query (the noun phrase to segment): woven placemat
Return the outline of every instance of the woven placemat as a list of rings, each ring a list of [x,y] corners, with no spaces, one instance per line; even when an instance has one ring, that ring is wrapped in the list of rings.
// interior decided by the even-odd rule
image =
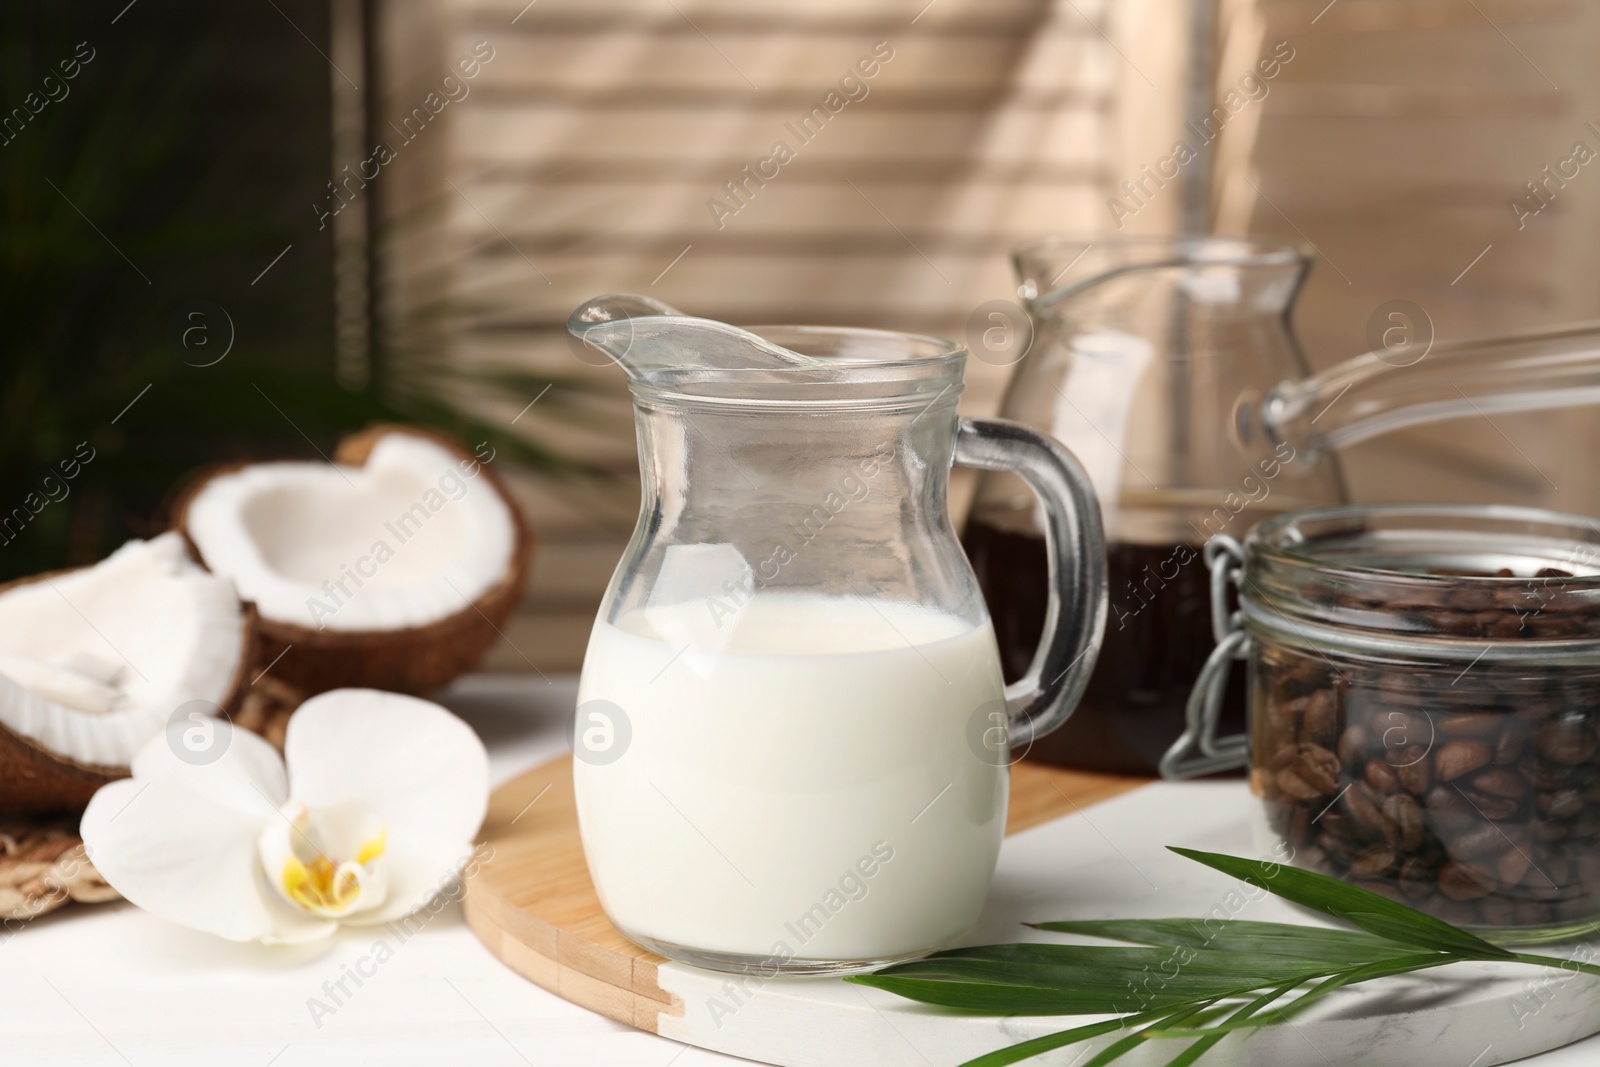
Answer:
[[[120,899],[118,892],[107,885],[85,853],[78,831],[78,815],[41,817],[0,817],[0,922],[9,933],[28,920],[51,911],[71,901],[94,903]],[[234,725],[260,734],[281,752],[289,717],[304,697],[296,688],[264,676],[250,688],[238,713],[231,718]]]

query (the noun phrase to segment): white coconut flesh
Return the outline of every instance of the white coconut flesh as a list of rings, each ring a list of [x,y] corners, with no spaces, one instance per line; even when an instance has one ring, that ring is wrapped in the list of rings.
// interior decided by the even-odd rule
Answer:
[[[312,629],[354,632],[390,631],[428,625],[465,611],[512,568],[517,533],[510,508],[475,460],[465,459],[429,439],[402,432],[381,436],[361,467],[309,462],[256,463],[210,479],[189,502],[184,526],[209,569],[232,578],[242,598],[254,601],[262,618]]]
[[[176,708],[198,699],[216,707],[229,697],[245,653],[243,611],[230,581],[207,572],[188,557],[182,537],[170,532],[148,541],[131,541],[95,566],[27,583],[0,594],[0,723],[53,753],[81,763],[123,768],[148,739],[160,733]]]

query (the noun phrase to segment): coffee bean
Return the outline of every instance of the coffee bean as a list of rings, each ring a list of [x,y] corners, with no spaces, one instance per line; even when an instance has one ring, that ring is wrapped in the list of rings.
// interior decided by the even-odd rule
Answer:
[[[1523,797],[1529,792],[1529,785],[1523,777],[1510,770],[1502,768],[1493,768],[1474,775],[1469,781],[1473,789],[1498,797],[1515,800]]]
[[[1386,839],[1394,834],[1394,828],[1381,809],[1381,801],[1373,794],[1365,783],[1353,783],[1343,793],[1342,806],[1353,822],[1370,839]]]
[[[1428,792],[1432,784],[1432,766],[1431,757],[1427,750],[1419,746],[1412,746],[1401,751],[1399,759],[1395,765],[1398,776],[1406,790],[1416,796],[1420,796]]]
[[[1506,723],[1495,743],[1493,760],[1497,765],[1508,766],[1515,764],[1525,750],[1526,739],[1522,730],[1512,723]]]
[[[1437,867],[1414,855],[1404,860],[1399,873],[1399,883],[1404,895],[1414,901],[1431,896],[1435,892],[1437,881]]]
[[[1331,687],[1315,691],[1308,697],[1302,719],[1301,740],[1328,750],[1333,749],[1339,736],[1338,707],[1337,700]]]
[[[1325,831],[1316,838],[1316,847],[1324,852],[1331,858],[1335,858],[1347,863],[1359,852],[1359,845],[1338,837]]]
[[[1383,808],[1389,830],[1387,837],[1388,843],[1406,853],[1410,853],[1420,848],[1426,833],[1426,817],[1420,804],[1408,794],[1398,794],[1386,798]]]
[[[1434,772],[1442,781],[1451,781],[1489,764],[1493,756],[1493,750],[1489,745],[1480,741],[1453,741],[1440,746],[1434,754]]]
[[[1570,825],[1564,823],[1541,820],[1535,820],[1529,824],[1530,834],[1537,842],[1550,843],[1561,841],[1570,835]]]
[[[1364,775],[1367,783],[1376,791],[1383,794],[1395,793],[1400,787],[1398,772],[1391,766],[1379,760],[1371,760],[1366,763]]]
[[[1332,810],[1331,807],[1321,809],[1315,817],[1315,824],[1322,830],[1347,841],[1358,842],[1364,840],[1364,835],[1360,828],[1349,818],[1338,811]]]
[[[1439,892],[1451,900],[1462,902],[1478,900],[1490,894],[1494,887],[1493,882],[1477,869],[1456,861],[1452,861],[1446,864],[1439,872],[1438,881]]]
[[[1375,845],[1361,852],[1351,861],[1350,872],[1353,877],[1363,879],[1376,878],[1391,871],[1398,863],[1399,855],[1395,849],[1386,845]]]
[[[1460,790],[1461,794],[1478,814],[1484,818],[1497,821],[1513,818],[1521,812],[1522,806],[1520,802],[1486,793],[1476,789],[1467,788]]]
[[[1449,855],[1456,859],[1472,859],[1493,853],[1507,846],[1507,839],[1500,829],[1492,824],[1480,822],[1460,831],[1441,835]]]
[[[1540,792],[1536,798],[1536,806],[1542,814],[1554,819],[1567,820],[1576,817],[1584,808],[1584,796],[1575,789],[1564,789],[1552,792]]]
[[[1276,746],[1272,751],[1265,765],[1270,769],[1276,771],[1288,766],[1298,755],[1297,744],[1291,741]]]
[[[1500,855],[1495,862],[1495,872],[1499,885],[1509,888],[1518,885],[1526,874],[1532,862],[1531,856],[1522,848],[1512,847]]]
[[[1428,791],[1423,799],[1424,808],[1431,822],[1438,817],[1445,817],[1447,822],[1456,822],[1463,820],[1474,822],[1479,821],[1480,815],[1468,799],[1455,787],[1442,784],[1434,787]]]
[[[1555,764],[1533,757],[1528,757],[1518,762],[1517,768],[1538,790],[1557,790],[1571,786],[1577,781],[1577,772],[1575,768]]]
[[[1432,745],[1437,737],[1431,718],[1426,715],[1391,709],[1382,712],[1369,723],[1369,727],[1378,733],[1381,746],[1387,751],[1394,752],[1416,745],[1426,748]]]
[[[1586,720],[1587,716],[1579,714],[1568,714],[1541,724],[1535,736],[1536,749],[1543,758],[1557,764],[1571,766],[1583,763],[1595,755],[1597,746],[1594,732]]]
[[[1439,719],[1439,729],[1442,734],[1455,738],[1471,738],[1482,739],[1498,734],[1505,719],[1502,715],[1488,712],[1477,712],[1444,716]]]
[[[1566,851],[1559,845],[1541,846],[1537,851],[1537,860],[1535,864],[1540,880],[1553,883],[1558,887],[1565,887],[1571,885],[1576,881],[1574,868]]]
[[[1324,795],[1320,788],[1309,783],[1300,775],[1295,767],[1291,766],[1279,770],[1275,777],[1275,783],[1283,793],[1300,800],[1314,800]]]
[[[1336,752],[1345,766],[1358,766],[1363,762],[1369,741],[1369,736],[1366,726],[1359,724],[1352,724],[1346,728],[1339,741]]]
[[[1339,776],[1342,766],[1338,758],[1332,751],[1314,744],[1303,743],[1298,748],[1298,755],[1288,769],[1303,782],[1315,789],[1322,795],[1334,796],[1340,789]]]

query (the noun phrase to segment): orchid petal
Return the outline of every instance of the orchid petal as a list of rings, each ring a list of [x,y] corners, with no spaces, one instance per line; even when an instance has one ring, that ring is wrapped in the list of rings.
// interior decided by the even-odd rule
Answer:
[[[145,781],[169,781],[203,798],[206,803],[225,805],[235,811],[252,815],[258,822],[287,799],[288,789],[283,760],[266,740],[223,719],[206,720],[212,725],[208,751],[192,752],[183,748],[183,731],[163,733],[151,739],[134,757],[130,769],[135,779]],[[203,729],[206,723],[184,729]]]
[[[253,814],[188,785],[214,780],[175,774],[149,780],[127,779],[111,782],[94,794],[79,827],[90,859],[107,882],[138,907],[175,923],[238,942],[271,937],[301,939],[332,933],[333,924],[312,922],[264,894],[256,856],[256,839],[266,819],[274,817],[270,808],[259,801]]]
[[[463,840],[452,846],[420,849],[405,843],[396,843],[385,855],[387,878],[387,897],[382,904],[371,910],[365,910],[344,920],[347,925],[372,925],[402,918],[426,907],[431,915],[437,913],[443,905],[434,903],[444,897],[449,901],[460,901],[463,892],[459,872],[474,857],[474,845],[469,841]]]
[[[437,865],[447,860],[460,861],[470,850],[461,846],[475,836],[488,806],[488,761],[484,746],[468,725],[438,705],[418,698],[375,690],[343,689],[322,694],[303,703],[288,724],[285,748],[291,796],[309,808],[328,808],[355,801],[373,810],[385,824],[389,846],[422,855]]]

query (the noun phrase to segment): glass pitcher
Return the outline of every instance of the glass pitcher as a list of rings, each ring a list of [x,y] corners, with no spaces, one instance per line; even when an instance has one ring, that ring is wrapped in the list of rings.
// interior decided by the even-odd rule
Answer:
[[[1600,402],[1600,343],[1594,326],[1569,327],[1486,340],[1432,345],[1405,337],[1311,378],[1288,323],[1291,306],[1312,261],[1303,246],[1268,239],[1147,237],[1094,241],[1053,240],[1017,253],[1014,261],[1036,333],[1003,402],[1002,414],[1054,436],[1080,458],[1096,487],[1107,531],[1109,618],[1097,667],[1072,722],[1033,749],[1038,758],[1073,766],[1150,774],[1184,728],[1187,696],[1215,642],[1203,545],[1219,534],[1241,538],[1259,519],[1346,499],[1335,450],[1403,426],[1457,417]],[[986,474],[962,537],[990,606],[1006,672],[1017,672],[1038,638],[1045,608],[1044,549],[1037,509],[1015,478]],[[1223,688],[1221,733],[1244,730],[1245,676],[1237,664]]]
[[[966,351],[950,341],[880,331],[805,327],[739,328],[682,315],[645,298],[604,297],[579,308],[569,325],[575,337],[622,365],[630,376],[642,480],[640,519],[603,600],[584,659],[573,733],[575,794],[587,862],[602,904],[617,929],[653,952],[701,966],[763,975],[849,973],[919,956],[959,936],[981,909],[1004,829],[1011,748],[1049,732],[1069,716],[1091,669],[1104,620],[1103,548],[1094,491],[1072,455],[1045,436],[1008,422],[957,418]],[[951,463],[1016,473],[1039,497],[1053,590],[1040,645],[1020,680],[1005,687],[986,606],[948,519],[947,490]]]

